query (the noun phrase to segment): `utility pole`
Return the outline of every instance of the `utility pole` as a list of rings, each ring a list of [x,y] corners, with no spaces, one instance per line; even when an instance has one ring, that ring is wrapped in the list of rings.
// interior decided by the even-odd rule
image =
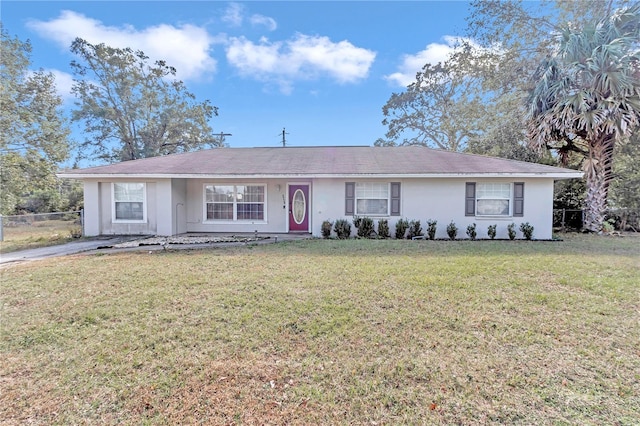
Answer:
[[[282,146],[285,147],[286,145],[286,139],[285,135],[290,134],[285,131],[285,128],[283,128],[282,133]]]
[[[220,137],[220,141],[219,145],[222,147],[225,146],[224,141],[226,136],[232,136],[232,134],[230,133],[226,133],[222,132],[218,134],[215,134]]]

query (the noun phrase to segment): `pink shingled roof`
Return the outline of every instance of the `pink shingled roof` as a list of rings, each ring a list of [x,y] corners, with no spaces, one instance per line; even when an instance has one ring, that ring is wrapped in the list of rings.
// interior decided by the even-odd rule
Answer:
[[[334,147],[319,147],[220,148],[123,162],[115,164],[82,169],[69,170],[60,174],[64,176],[80,175],[77,177],[114,175],[165,176],[179,175],[254,176],[309,176],[398,175],[414,175],[461,174],[470,175],[493,174],[533,174],[574,175],[578,173],[574,170],[498,158],[436,150],[417,146],[386,147],[346,146]]]

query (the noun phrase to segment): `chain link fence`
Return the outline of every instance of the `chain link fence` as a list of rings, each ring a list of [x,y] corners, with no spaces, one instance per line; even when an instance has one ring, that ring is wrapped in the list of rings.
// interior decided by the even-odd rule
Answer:
[[[633,232],[640,232],[640,211],[636,211],[628,209],[610,209],[605,217],[613,224],[615,230]],[[563,230],[582,230],[584,222],[584,211],[577,209],[553,209],[553,227]]]
[[[74,238],[78,238],[82,236],[83,224],[83,210],[76,211],[34,214],[0,216],[0,241],[24,240],[44,239],[53,237]]]

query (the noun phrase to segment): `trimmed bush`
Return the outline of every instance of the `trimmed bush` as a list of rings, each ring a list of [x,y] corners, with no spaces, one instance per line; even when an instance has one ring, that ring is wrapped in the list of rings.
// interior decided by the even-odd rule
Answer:
[[[403,219],[401,218],[396,222],[395,231],[395,238],[398,239],[404,239],[407,230],[409,226],[409,223],[407,219]]]
[[[489,225],[488,227],[487,234],[491,240],[495,239],[497,232],[496,233],[497,225],[493,224],[495,225]]]
[[[339,239],[346,239],[350,238],[351,232],[351,224],[348,220],[344,219],[340,219],[335,221],[334,227],[334,231]]]
[[[515,225],[516,224],[512,223],[507,226],[508,234],[510,240],[514,240],[516,236]]]
[[[430,240],[434,240],[435,238],[437,226],[437,220],[431,220],[430,218],[427,222],[427,233],[428,237]]]
[[[530,224],[527,222],[521,224],[519,229],[523,234],[525,239],[527,240],[531,240],[533,236],[534,227]]]
[[[370,238],[372,233],[374,232],[374,222],[372,218],[366,217],[354,217],[354,225],[357,230],[357,236],[363,238]]]
[[[321,232],[322,236],[326,239],[330,238],[333,225],[332,221],[326,220],[322,222],[321,228]]]
[[[449,235],[450,240],[455,240],[455,237],[456,239],[458,229],[454,222],[453,221],[448,225],[447,226],[446,230],[448,237]]]
[[[424,236],[423,231],[422,229],[420,220],[412,220],[409,224],[408,232],[407,235],[407,239],[412,239],[415,237]]]
[[[377,233],[379,238],[383,238],[385,239],[390,237],[390,232],[389,228],[388,221],[387,219],[380,219],[378,222],[378,229]]]
[[[472,240],[475,240],[477,236],[476,225],[475,223],[472,224],[467,226],[466,233],[468,237]]]

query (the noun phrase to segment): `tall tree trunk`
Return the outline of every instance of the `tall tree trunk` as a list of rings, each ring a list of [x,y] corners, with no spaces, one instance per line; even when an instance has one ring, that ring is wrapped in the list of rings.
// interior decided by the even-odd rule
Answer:
[[[609,185],[612,177],[612,171],[613,151],[615,144],[615,135],[606,135],[600,139],[591,142],[590,145],[589,157],[586,164],[586,183],[587,189],[585,201],[585,208],[584,227],[587,231],[594,232],[601,232],[608,206],[607,202]]]

